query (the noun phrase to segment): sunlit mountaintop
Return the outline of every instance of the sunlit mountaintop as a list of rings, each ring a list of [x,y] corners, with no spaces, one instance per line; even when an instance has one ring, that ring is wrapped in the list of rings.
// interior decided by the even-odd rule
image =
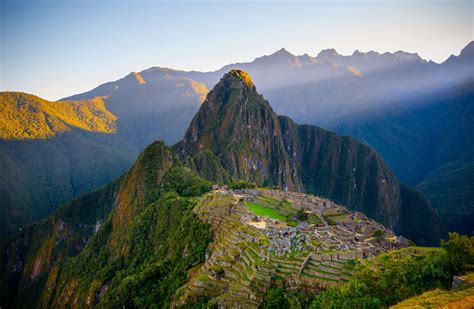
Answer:
[[[39,139],[49,138],[61,133],[71,130],[75,128],[93,132],[112,133],[116,131],[115,122],[117,117],[106,109],[102,96],[86,100],[76,101],[59,101],[53,102],[45,100],[33,95],[17,92],[5,92],[0,94],[0,139]]]

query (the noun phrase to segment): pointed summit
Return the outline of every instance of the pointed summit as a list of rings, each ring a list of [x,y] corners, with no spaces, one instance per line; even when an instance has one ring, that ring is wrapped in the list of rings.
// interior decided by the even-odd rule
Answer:
[[[460,69],[465,69],[472,72],[472,68],[474,65],[474,60],[473,62],[474,54],[474,41],[471,41],[462,49],[459,55],[459,56],[452,55],[442,64],[455,65],[460,65],[464,67]]]
[[[291,56],[295,56],[289,52],[284,48],[282,48],[280,49],[271,55],[278,55]]]
[[[322,61],[329,61],[333,60],[339,56],[340,56],[335,49],[324,49],[326,50],[322,50],[316,57],[317,60]]]
[[[180,157],[193,156],[195,166],[202,162],[218,162],[219,170],[225,170],[233,180],[243,179],[261,184],[266,183],[298,191],[302,189],[300,181],[295,177],[296,173],[294,167],[290,165],[288,155],[285,150],[278,117],[269,104],[256,90],[250,77],[244,70],[232,70],[225,74],[209,94],[191,123],[182,142],[177,146]],[[206,151],[204,159],[202,151]]]
[[[231,87],[237,88],[241,88],[245,86],[251,88],[255,88],[255,87],[248,73],[242,70],[238,69],[234,69],[225,74],[222,79],[221,82],[226,83]]]

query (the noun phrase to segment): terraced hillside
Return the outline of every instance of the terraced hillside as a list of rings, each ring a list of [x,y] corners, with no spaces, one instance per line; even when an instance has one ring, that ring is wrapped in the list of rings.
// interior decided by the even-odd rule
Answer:
[[[317,292],[329,286],[345,282],[351,277],[357,259],[372,256],[391,249],[409,245],[406,240],[396,236],[388,229],[357,212],[350,212],[328,200],[302,194],[268,190],[255,190],[233,191],[220,190],[203,196],[194,211],[200,219],[210,224],[214,234],[214,240],[208,248],[205,262],[190,270],[190,280],[176,294],[176,305],[192,303],[204,298],[212,298],[212,302],[220,306],[229,307],[257,308],[263,301],[262,297],[269,288],[275,284],[286,289]]]

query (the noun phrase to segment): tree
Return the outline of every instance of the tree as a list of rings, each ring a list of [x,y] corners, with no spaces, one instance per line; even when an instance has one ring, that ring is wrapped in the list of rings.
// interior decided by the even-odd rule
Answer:
[[[474,236],[469,237],[465,235],[460,235],[457,233],[449,233],[449,241],[442,241],[441,245],[445,250],[448,257],[449,265],[452,269],[453,272],[457,274],[462,273],[474,268]]]
[[[373,232],[372,236],[375,238],[376,238],[377,242],[382,242],[382,239],[383,241],[385,235],[385,231],[381,230],[382,229],[377,229],[377,230]]]

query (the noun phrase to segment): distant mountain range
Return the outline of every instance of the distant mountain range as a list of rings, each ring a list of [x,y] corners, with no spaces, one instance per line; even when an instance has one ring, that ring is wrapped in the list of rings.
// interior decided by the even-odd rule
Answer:
[[[208,95],[189,125],[184,138],[171,148],[162,142],[154,142],[145,149],[126,174],[95,192],[84,195],[59,209],[46,219],[30,226],[3,242],[0,248],[0,305],[8,307],[28,307],[35,306],[58,307],[71,306],[88,307],[96,305],[110,307],[142,305],[154,303],[166,308],[184,292],[181,287],[187,282],[188,270],[201,264],[212,247],[208,244],[214,238],[210,225],[199,219],[194,211],[197,203],[207,198],[202,194],[209,191],[212,183],[235,185],[242,181],[317,194],[339,202],[351,210],[358,210],[420,244],[435,244],[446,234],[440,219],[420,192],[399,182],[387,166],[373,149],[349,137],[344,137],[314,126],[296,124],[290,118],[277,115],[256,88],[249,75],[242,70],[232,70],[225,74]],[[237,221],[243,232],[232,236],[243,250],[248,247],[242,240],[248,227]],[[221,259],[225,265],[232,266],[236,253],[229,253]],[[230,215],[239,210],[228,203],[220,206]],[[214,214],[216,225],[226,226],[232,223],[222,223],[222,216]],[[340,254],[328,243],[328,253],[331,257]],[[262,269],[267,265],[263,259],[255,268]],[[363,249],[345,251],[362,255]],[[260,276],[255,275],[254,284],[268,285],[258,281]],[[312,284],[317,284],[320,277],[313,277]],[[372,241],[378,233],[367,235]],[[386,245],[390,248],[395,245],[387,241]],[[228,248],[232,252],[237,248]]]
[[[452,56],[441,64],[425,61],[416,54],[399,51],[394,53],[356,52],[349,56],[343,56],[331,49],[321,51],[315,58],[308,55],[295,56],[283,49],[248,63],[230,64],[215,72],[188,72],[156,67],[132,73],[117,81],[104,84],[88,92],[72,96],[63,100],[88,100],[101,97],[108,112],[118,119],[113,121],[114,133],[91,133],[75,126],[72,131],[86,134],[88,143],[99,136],[102,146],[109,148],[107,155],[96,155],[107,159],[107,165],[79,165],[80,176],[75,173],[65,173],[73,185],[66,184],[58,198],[36,203],[33,198],[21,202],[25,211],[19,214],[16,223],[10,224],[2,234],[10,233],[24,224],[39,218],[67,200],[119,175],[144,147],[155,140],[161,139],[170,144],[177,142],[184,134],[187,126],[198,109],[208,90],[213,88],[223,74],[232,69],[243,69],[249,73],[260,91],[271,103],[276,113],[289,116],[299,123],[314,124],[341,134],[349,135],[376,149],[394,172],[401,180],[422,190],[439,213],[448,229],[470,234],[474,220],[473,189],[472,103],[474,87],[474,43],[470,42],[458,56]],[[15,170],[22,170],[26,176],[12,184],[0,183],[1,197],[5,200],[19,192],[34,192],[38,189],[56,194],[59,190],[39,177],[42,172],[29,173],[37,168],[18,167],[29,160],[34,167],[36,163],[26,156],[21,162],[7,163],[7,178],[15,180]],[[19,157],[17,153],[26,153],[22,147],[32,141],[1,141],[0,154],[10,148],[8,157]],[[56,134],[48,140],[34,139],[36,144],[50,144],[59,139],[66,139],[72,133]],[[104,180],[87,183],[84,178],[91,170],[104,175]],[[46,161],[39,166],[51,166],[53,162],[51,153],[59,150],[40,150]],[[27,178],[42,186],[35,187],[27,184]],[[70,146],[65,146],[63,152],[68,153]]]

